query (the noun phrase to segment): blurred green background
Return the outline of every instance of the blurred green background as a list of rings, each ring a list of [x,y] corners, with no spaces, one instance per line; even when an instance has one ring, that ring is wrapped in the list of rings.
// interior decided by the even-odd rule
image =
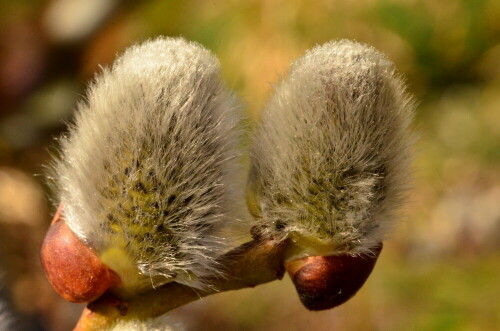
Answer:
[[[388,55],[406,77],[410,90],[419,102],[414,128],[419,131],[414,168],[414,186],[408,203],[402,210],[401,224],[387,243],[373,274],[357,295],[342,307],[322,312],[310,312],[303,308],[288,278],[252,289],[219,294],[181,308],[172,313],[172,320],[181,322],[191,330],[500,330],[500,0],[309,1],[301,0],[159,1],[72,0],[18,1],[0,0],[0,259],[5,295],[13,304],[25,330],[70,330],[84,306],[64,302],[53,292],[40,269],[38,250],[54,209],[44,170],[57,146],[57,137],[63,133],[88,80],[131,43],[158,35],[181,36],[202,43],[219,57],[227,84],[237,92],[251,118],[257,120],[259,110],[272,90],[272,86],[287,69],[291,61],[313,46],[333,39],[348,38],[371,44]]]

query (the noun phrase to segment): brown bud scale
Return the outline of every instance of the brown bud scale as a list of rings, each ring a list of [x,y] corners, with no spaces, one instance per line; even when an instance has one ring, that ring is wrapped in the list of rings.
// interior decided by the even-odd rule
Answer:
[[[306,308],[310,310],[323,310],[335,307],[345,302],[356,294],[365,282],[372,271],[382,248],[382,243],[374,249],[373,255],[355,256],[348,255],[322,256],[315,256],[307,257],[291,261],[286,264],[286,268],[296,288],[300,299]]]
[[[110,286],[120,286],[120,280],[118,276],[104,265],[94,253],[77,238],[62,219],[61,208],[59,208],[45,237],[41,250],[41,258],[44,269],[50,282],[58,294],[68,301],[81,303],[93,301],[103,294]]]

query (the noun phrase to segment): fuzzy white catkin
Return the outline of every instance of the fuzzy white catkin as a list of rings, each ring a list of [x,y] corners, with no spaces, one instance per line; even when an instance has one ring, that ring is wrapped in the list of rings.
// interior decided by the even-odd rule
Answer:
[[[130,319],[120,320],[111,327],[108,331],[183,331],[187,329],[183,325],[179,323],[175,323],[170,320],[167,315],[162,315],[156,318],[142,319]]]
[[[346,253],[351,254],[367,253],[384,238],[393,226],[397,207],[401,202],[409,174],[410,148],[413,138],[409,126],[413,115],[414,103],[407,93],[402,80],[395,72],[393,64],[382,54],[370,46],[347,40],[326,43],[310,50],[293,64],[289,73],[276,87],[273,95],[262,111],[260,124],[254,135],[251,157],[252,166],[247,193],[250,207],[262,232],[282,239],[289,237],[303,243],[326,247],[326,254]]]
[[[217,269],[215,259],[230,243],[224,232],[228,224],[234,223],[242,204],[241,199],[237,149],[239,116],[234,98],[225,88],[220,79],[220,65],[215,56],[198,44],[179,38],[165,38],[161,37],[133,46],[121,55],[110,68],[104,68],[89,88],[85,102],[79,104],[74,122],[67,138],[63,139],[61,157],[56,160],[53,173],[66,222],[79,239],[94,250],[122,279],[125,288],[175,281],[195,286],[203,286],[203,278]]]

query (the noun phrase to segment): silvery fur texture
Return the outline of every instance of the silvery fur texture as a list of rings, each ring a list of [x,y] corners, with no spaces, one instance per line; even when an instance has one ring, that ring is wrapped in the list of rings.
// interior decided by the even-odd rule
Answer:
[[[414,103],[407,93],[402,80],[395,72],[393,64],[372,47],[348,40],[328,42],[310,50],[293,64],[289,73],[275,88],[274,94],[263,109],[259,126],[254,135],[251,157],[252,166],[247,193],[255,203],[256,224],[263,233],[281,240],[288,237],[309,239],[331,248],[329,254],[365,254],[385,238],[395,222],[395,212],[403,197],[409,173],[410,149],[413,137],[409,127],[413,115]]]
[[[85,102],[79,104],[74,121],[67,138],[62,139],[62,152],[53,170],[65,220],[79,239],[94,250],[98,255],[113,247],[123,249],[142,275],[153,278],[186,283],[192,286],[204,286],[203,277],[217,269],[214,259],[225,249],[228,239],[223,237],[225,226],[234,221],[242,204],[239,192],[238,167],[236,146],[239,134],[237,128],[239,120],[234,99],[220,81],[220,65],[215,56],[198,44],[179,38],[157,38],[129,48],[110,68],[104,68],[89,87]]]
[[[156,318],[142,319],[134,319],[132,318],[120,320],[115,324],[111,327],[109,331],[184,331],[187,329],[180,323],[176,323],[171,321],[167,315],[162,315]]]

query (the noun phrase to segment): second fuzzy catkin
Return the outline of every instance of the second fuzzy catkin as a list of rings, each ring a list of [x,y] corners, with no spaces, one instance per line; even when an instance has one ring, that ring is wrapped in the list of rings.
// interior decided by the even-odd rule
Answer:
[[[105,68],[88,89],[86,100],[78,106],[76,118],[67,138],[62,140],[62,152],[54,167],[54,175],[65,221],[80,240],[92,249],[103,262],[120,276],[125,291],[131,292],[170,281],[175,281],[199,287],[205,286],[203,278],[217,270],[215,259],[231,243],[224,230],[237,219],[240,202],[236,143],[238,139],[237,126],[239,120],[234,99],[221,82],[219,61],[210,52],[198,44],[179,38],[158,38],[132,47],[117,59],[111,68]]]
[[[247,197],[249,206],[256,219],[255,223],[262,234],[283,239],[289,237],[303,248],[291,253],[290,259],[306,255],[359,254],[366,253],[383,240],[394,224],[394,215],[406,186],[412,136],[409,127],[413,114],[414,105],[392,63],[374,48],[352,41],[342,40],[327,43],[312,49],[294,63],[289,73],[276,87],[274,93],[262,112],[260,122],[254,136],[251,157],[252,168],[248,182]]]

